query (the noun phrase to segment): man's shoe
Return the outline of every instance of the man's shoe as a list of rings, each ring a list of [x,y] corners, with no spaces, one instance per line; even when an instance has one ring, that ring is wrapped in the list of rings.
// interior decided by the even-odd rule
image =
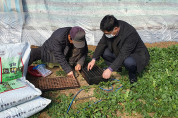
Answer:
[[[129,79],[131,84],[134,84],[132,83],[137,82],[137,80],[136,73],[129,73]]]
[[[135,82],[137,82],[137,78],[133,78],[135,79],[130,79],[130,83],[133,84]]]
[[[118,69],[117,72],[122,72],[122,67]]]

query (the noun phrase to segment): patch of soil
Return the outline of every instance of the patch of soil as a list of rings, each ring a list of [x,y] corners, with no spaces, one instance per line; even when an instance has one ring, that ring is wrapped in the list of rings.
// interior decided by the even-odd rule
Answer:
[[[151,47],[155,47],[166,48],[169,46],[178,44],[178,42],[172,41],[168,41],[166,42],[161,42],[149,43],[145,43],[145,44],[147,48]],[[96,48],[96,46],[90,45],[88,45],[89,50],[94,51]],[[39,46],[36,46],[32,45],[31,48],[36,48]]]
[[[178,42],[169,41],[167,42],[161,42],[149,43],[145,43],[146,47],[149,47],[147,48],[151,47],[155,47],[166,48],[172,45],[177,45],[178,43]]]
[[[96,101],[97,100],[94,96],[93,98],[94,92],[94,88],[92,88],[87,91],[84,90],[80,92],[81,93],[76,96],[78,97],[76,97],[74,102],[73,103],[72,108],[76,108],[77,104],[83,103],[91,101]]]
[[[51,118],[46,112],[42,112],[38,117],[39,118]]]
[[[117,115],[116,113],[117,117],[123,116],[121,117],[124,118],[142,118],[144,117],[140,114],[136,113],[132,114],[132,116],[128,116],[130,115],[126,113],[122,113],[119,111],[117,111]]]
[[[168,41],[166,42],[161,42],[149,43],[145,43],[145,44],[147,48],[151,47],[155,47],[166,48],[169,46],[178,44],[178,42],[172,41]],[[88,45],[89,50],[94,51],[96,48],[96,46],[90,45]]]
[[[76,98],[76,102],[72,103],[75,104],[72,106],[76,106],[76,104],[90,101],[94,101],[97,99],[94,97],[92,97],[93,95],[94,88],[90,88],[87,92],[83,90]],[[178,44],[178,42],[158,42],[154,43],[145,43],[146,47],[156,47],[167,48],[169,46]],[[79,88],[75,88],[77,89],[69,89],[63,90],[59,90],[55,92],[56,94],[51,96],[55,97],[54,98],[54,99],[60,95],[60,94],[64,94],[68,96],[72,93],[74,97],[74,95],[81,89]],[[78,83],[79,81],[80,86],[89,86],[87,82],[85,80],[81,75],[80,73],[78,77],[77,76]],[[52,68],[46,68],[49,69],[53,72],[50,76],[47,77],[56,77],[56,71],[58,71],[61,69],[58,67],[53,67],[55,68],[50,69]],[[128,115],[124,113],[122,114],[119,112],[117,112],[117,117],[122,116],[122,118],[129,118],[132,116],[126,116]],[[48,113],[42,112],[39,117],[40,118],[51,118],[46,114]],[[96,46],[88,45],[89,50],[94,51],[96,48]],[[121,78],[119,77],[121,76],[117,73],[113,73],[113,76],[117,79]],[[133,118],[141,118],[142,116],[138,114],[133,114]],[[39,79],[36,77],[34,77],[28,74],[27,75],[27,79],[31,78],[35,79]],[[34,46],[32,46],[32,48],[37,48]]]

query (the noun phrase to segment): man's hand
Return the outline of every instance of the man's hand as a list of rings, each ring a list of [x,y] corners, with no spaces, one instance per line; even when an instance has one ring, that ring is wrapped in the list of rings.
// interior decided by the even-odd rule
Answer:
[[[107,69],[103,72],[102,77],[105,79],[109,79],[111,76],[112,71],[108,69]]]
[[[81,70],[81,65],[79,64],[78,63],[75,67],[76,72],[77,71]]]
[[[74,74],[73,71],[71,71],[66,75],[69,77],[70,77],[74,78]]]
[[[91,59],[93,60],[89,62],[88,65],[87,69],[88,71],[92,69],[95,63],[95,59]]]

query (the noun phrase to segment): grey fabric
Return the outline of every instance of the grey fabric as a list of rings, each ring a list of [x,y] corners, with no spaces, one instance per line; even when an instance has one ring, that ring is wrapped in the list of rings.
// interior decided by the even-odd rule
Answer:
[[[137,66],[137,72],[141,72],[148,63],[150,58],[149,52],[138,34],[134,27],[124,21],[118,20],[118,21],[120,24],[120,29],[119,33],[116,37],[109,39],[104,35],[103,35],[98,44],[94,53],[93,58],[99,59],[99,57],[103,54],[105,49],[107,48],[116,55],[117,58],[114,61],[110,66],[114,71],[118,70],[122,65],[124,60],[128,57],[131,56],[136,60]]]
[[[78,48],[76,52],[74,49],[75,49],[73,45],[69,43],[68,39],[68,35],[71,29],[71,27],[63,27],[65,28],[60,28],[55,31],[48,40],[46,40],[42,46],[41,53],[42,61],[45,62],[59,63],[65,72],[68,73],[71,71],[72,71],[72,69],[70,65],[76,64],[78,60],[80,60],[81,57],[86,57],[86,56],[88,52],[87,42],[84,48],[79,49]],[[81,53],[78,53],[79,52]]]
[[[42,46],[42,51],[41,55],[43,63],[44,62],[52,62],[51,57],[50,58],[51,53],[55,55],[54,56],[57,61],[61,66],[66,73],[68,73],[72,70],[65,57],[64,53],[64,49],[69,46],[69,43],[67,41],[69,32],[71,28],[72,27],[67,27],[63,28],[60,28],[53,32],[53,33],[49,39],[45,41],[43,45]]]
[[[85,36],[85,32],[81,27],[75,26],[76,27],[72,27],[72,29],[70,31],[70,35],[72,39],[73,43],[76,48],[83,48],[85,45],[85,39],[86,41]]]
[[[77,64],[81,64],[79,65],[83,66],[85,59],[85,58],[87,54],[87,49],[76,48],[74,47],[71,52],[73,53],[69,56],[71,57],[67,57],[70,58],[68,60],[70,61],[68,61],[71,66],[73,66]]]
[[[85,45],[85,41],[81,41],[81,42],[73,40],[73,43],[76,48],[83,48]],[[82,39],[85,40],[85,37]]]
[[[130,56],[126,58],[123,62],[124,67],[130,72],[128,73],[135,74],[136,74],[137,66],[135,59],[132,57]],[[116,54],[114,54],[107,48],[106,48],[102,56],[102,57],[105,61],[105,62],[109,67],[117,57],[114,55]],[[122,69],[120,67],[117,71],[118,71]]]

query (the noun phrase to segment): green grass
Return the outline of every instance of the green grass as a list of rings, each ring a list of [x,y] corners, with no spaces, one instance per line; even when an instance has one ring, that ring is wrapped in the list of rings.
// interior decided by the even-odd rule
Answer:
[[[40,60],[36,60],[38,61],[33,62],[33,64],[37,64],[37,65],[41,64],[45,64]]]
[[[56,76],[66,76],[66,74],[62,69],[61,71],[57,71],[56,74]]]
[[[44,92],[42,96],[52,99],[52,103],[44,110],[47,114],[53,118],[72,117],[84,118],[89,117],[102,118],[113,117],[111,118],[117,117],[115,112],[119,111],[122,113],[128,113],[128,115],[132,115],[136,113],[140,114],[144,117],[150,117],[149,113],[152,113],[154,118],[167,117],[177,117],[178,112],[178,87],[177,83],[178,73],[178,45],[173,46],[166,48],[149,48],[150,56],[151,56],[149,65],[145,68],[144,72],[138,75],[138,82],[130,85],[127,73],[125,69],[120,73],[122,77],[119,82],[115,81],[112,81],[104,83],[103,82],[99,85],[95,85],[87,87],[81,87],[88,89],[95,87],[94,95],[98,100],[102,99],[102,101],[96,104],[92,101],[84,103],[77,104],[75,109],[71,108],[68,114],[66,113],[69,105],[74,95],[64,96],[66,95],[61,94],[56,98],[51,97],[51,94],[59,93],[59,91]],[[106,92],[100,89],[99,90],[99,86],[105,86],[107,89],[110,85],[114,85],[114,91],[122,84],[123,86],[120,90],[111,92]],[[97,64],[104,68],[103,60],[97,63]],[[30,118],[35,118],[40,114],[36,114]],[[123,104],[117,104],[121,102]],[[78,114],[77,111],[81,111]],[[87,106],[93,104],[89,107]]]

